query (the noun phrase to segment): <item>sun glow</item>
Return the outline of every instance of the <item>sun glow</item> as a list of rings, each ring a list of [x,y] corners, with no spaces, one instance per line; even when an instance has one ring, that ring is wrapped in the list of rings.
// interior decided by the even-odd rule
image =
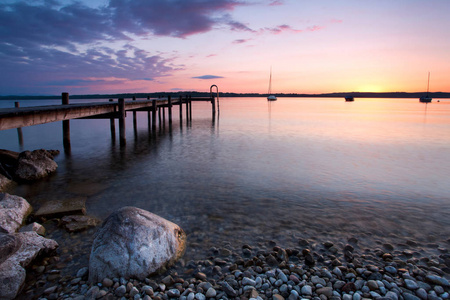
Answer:
[[[360,85],[357,90],[357,92],[376,92],[374,93],[381,92],[386,92],[386,89],[383,87],[378,85],[372,84],[363,84],[365,85]]]

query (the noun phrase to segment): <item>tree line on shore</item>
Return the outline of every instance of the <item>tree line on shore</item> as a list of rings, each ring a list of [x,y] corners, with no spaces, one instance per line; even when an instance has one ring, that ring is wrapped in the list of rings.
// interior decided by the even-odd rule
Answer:
[[[388,92],[384,93],[364,92],[335,92],[333,93],[306,94],[292,93],[276,93],[277,98],[278,97],[349,97],[348,96],[356,98],[419,98],[426,93],[420,92],[409,93],[407,92]],[[188,96],[195,97],[210,97],[210,92],[186,91],[178,91],[176,92],[163,92],[141,93],[100,94],[76,95],[70,95],[70,99],[104,99],[108,98],[115,99],[120,98],[129,99],[134,97],[138,99],[141,98],[154,98],[171,96],[172,97]],[[0,96],[0,100],[26,100],[57,99],[61,99],[61,95],[22,96],[18,95],[10,95],[8,96]],[[254,93],[243,93],[219,92],[219,97],[266,97],[268,94]],[[450,93],[444,92],[433,92],[428,95],[433,98],[450,98]]]

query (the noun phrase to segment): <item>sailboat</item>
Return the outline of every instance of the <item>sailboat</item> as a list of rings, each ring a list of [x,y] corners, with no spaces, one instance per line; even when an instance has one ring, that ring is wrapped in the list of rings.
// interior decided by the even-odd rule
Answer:
[[[271,85],[272,77],[272,70],[271,68],[270,74],[269,87],[268,91],[268,95],[267,100],[270,101],[276,101],[277,99],[278,98],[274,95],[272,95]]]
[[[428,72],[428,81],[427,92],[426,96],[423,96],[419,98],[420,102],[429,103],[433,100],[432,99],[429,95],[429,86],[430,76],[430,72]]]

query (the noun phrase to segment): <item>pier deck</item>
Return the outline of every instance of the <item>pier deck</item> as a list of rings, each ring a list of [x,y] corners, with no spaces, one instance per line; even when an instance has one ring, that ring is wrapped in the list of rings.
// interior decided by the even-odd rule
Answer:
[[[204,98],[180,97],[173,99],[171,97],[145,100],[128,100],[120,99],[117,101],[101,102],[69,104],[69,98],[67,93],[63,93],[62,98],[62,104],[58,105],[52,105],[28,107],[19,107],[18,101],[15,108],[4,108],[0,109],[0,130],[4,130],[18,128],[19,140],[21,140],[21,128],[29,126],[61,121],[63,122],[63,137],[65,144],[65,148],[70,148],[70,133],[69,120],[74,119],[102,119],[107,118],[111,120],[111,134],[114,139],[115,133],[114,119],[119,119],[119,132],[121,144],[125,144],[125,121],[127,111],[133,111],[134,123],[136,125],[136,111],[147,111],[150,125],[150,115],[152,120],[151,125],[152,129],[156,128],[157,113],[161,124],[161,110],[163,110],[163,121],[164,119],[164,109],[167,108],[169,117],[169,127],[172,122],[172,107],[179,104],[179,108],[180,121],[182,117],[182,105],[186,103],[186,120],[190,119],[192,115],[192,101],[211,101],[213,117],[215,116],[215,99],[213,96]]]
[[[6,108],[0,109],[0,130],[10,129],[42,124],[59,121],[82,118],[118,118],[119,106],[119,102],[98,102],[96,103],[68,104],[58,105],[37,106],[33,107]],[[153,108],[154,100],[132,100],[125,101],[124,110],[129,111],[146,110],[151,111]],[[155,104],[159,107],[168,105],[169,100],[165,99],[161,100],[157,99]],[[177,99],[172,101],[172,105],[179,105],[181,100]]]

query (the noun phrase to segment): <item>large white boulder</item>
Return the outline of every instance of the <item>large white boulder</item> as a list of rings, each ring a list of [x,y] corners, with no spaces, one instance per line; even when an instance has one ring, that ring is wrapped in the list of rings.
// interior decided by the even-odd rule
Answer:
[[[110,215],[103,223],[94,240],[89,261],[89,281],[93,283],[102,281],[106,277],[111,278],[118,277],[143,279],[151,274],[171,265],[184,254],[186,239],[184,231],[177,225],[167,220],[149,212],[135,207],[123,207]]]

